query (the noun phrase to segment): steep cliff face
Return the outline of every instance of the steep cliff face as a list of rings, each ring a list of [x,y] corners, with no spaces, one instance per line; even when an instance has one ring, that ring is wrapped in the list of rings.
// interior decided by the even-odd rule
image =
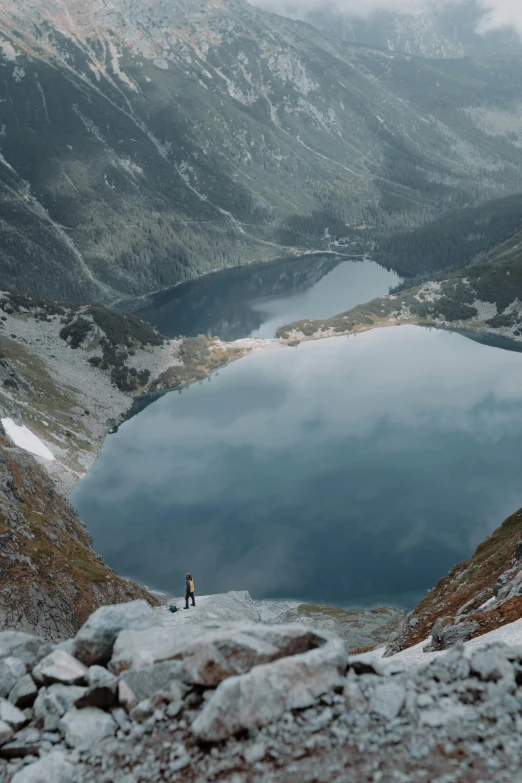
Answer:
[[[98,606],[143,597],[154,606],[156,600],[142,588],[115,575],[92,549],[89,534],[70,505],[57,493],[50,477],[29,453],[8,445],[6,438],[0,435],[0,630],[22,630],[56,641],[66,638],[75,632]]]

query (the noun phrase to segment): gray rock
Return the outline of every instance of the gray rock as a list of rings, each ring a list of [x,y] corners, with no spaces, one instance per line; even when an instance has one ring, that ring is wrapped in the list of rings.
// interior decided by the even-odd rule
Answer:
[[[36,762],[25,767],[14,775],[11,783],[71,783],[75,778],[75,770],[73,765],[68,759],[66,753],[59,751],[53,751],[43,758]]]
[[[38,689],[33,679],[30,674],[26,674],[14,685],[9,694],[9,701],[17,707],[21,709],[31,706],[34,702],[38,694]]]
[[[14,729],[10,725],[3,721],[0,721],[0,746],[4,745],[7,742],[11,739],[14,734]]]
[[[456,625],[443,625],[442,621],[437,621],[432,631],[431,650],[445,650],[459,642],[463,642],[470,639],[479,626],[476,621],[462,622]]]
[[[262,742],[257,742],[252,745],[247,746],[243,752],[243,756],[245,760],[248,764],[254,764],[262,760],[266,754],[266,745]]]
[[[382,675],[384,671],[382,666],[377,659],[372,658],[367,660],[357,660],[349,661],[350,668],[355,674],[360,675],[365,674]]]
[[[87,690],[74,704],[79,708],[91,706],[108,709],[116,704],[117,696],[118,680],[116,676],[103,667],[95,665],[88,669],[87,680],[89,686]]]
[[[371,692],[369,701],[371,713],[372,712],[388,720],[392,720],[399,714],[406,699],[406,692],[404,687],[398,683],[387,681],[377,681]]]
[[[257,625],[246,623],[229,623],[216,626],[210,624],[161,627],[147,631],[124,631],[118,638],[110,665],[111,670],[117,672],[162,661],[175,659],[183,661],[183,679],[189,683],[213,688],[228,677],[248,672],[254,666],[284,657],[302,653],[324,644],[326,637],[320,633],[299,624],[272,626]]]
[[[484,681],[490,681],[495,682],[505,677],[513,679],[515,675],[513,667],[509,662],[503,649],[498,647],[490,647],[483,649],[479,649],[472,655],[470,664],[472,673]]]
[[[59,727],[60,719],[68,710],[72,709],[76,701],[85,694],[86,688],[78,686],[65,686],[61,684],[54,684],[46,688],[42,688],[39,692],[38,696],[34,704],[34,714],[38,723],[43,724],[45,731],[56,731]]]
[[[164,690],[170,687],[172,683],[177,681],[181,684],[181,679],[183,675],[183,668],[181,662],[175,661],[165,661],[151,666],[124,671],[120,676],[120,682],[126,683],[139,700],[151,697],[160,690]],[[187,689],[183,686],[183,691]]]
[[[19,679],[25,675],[27,670],[26,666],[22,660],[12,656],[8,656],[0,661],[0,697],[7,697],[11,690]]]
[[[138,697],[126,682],[121,679],[118,684],[118,701],[121,706],[129,713],[133,708],[139,701]]]
[[[17,730],[27,723],[27,719],[25,715],[22,711],[5,699],[1,698],[0,701],[0,720],[8,724]]]
[[[50,652],[52,648],[50,644],[41,639],[19,631],[4,631],[0,633],[0,660],[11,656],[19,659],[25,664],[30,667],[36,664],[39,660]]]
[[[145,600],[140,600],[109,606],[102,606],[93,613],[75,636],[73,649],[75,657],[87,665],[106,663],[110,660],[114,643],[119,633],[127,629],[148,629],[158,624],[157,616]]]
[[[87,675],[87,667],[82,663],[64,650],[54,650],[37,664],[33,670],[33,677],[36,682],[40,684],[62,683],[68,685],[79,685],[84,683]]]
[[[31,755],[38,755],[40,750],[40,742],[41,738],[40,733],[36,728],[25,728],[15,734],[11,741],[2,746],[0,750],[0,754],[9,758],[22,758]]]
[[[305,708],[313,705],[322,694],[342,686],[347,657],[344,644],[339,638],[332,638],[323,647],[304,653],[280,659],[272,663],[256,666],[248,674],[228,678],[220,684],[192,725],[192,730],[197,739],[205,741],[220,741],[244,729],[265,726],[280,717],[288,710]]]
[[[111,715],[97,708],[89,707],[81,710],[74,708],[66,713],[61,720],[60,727],[64,733],[67,745],[81,751],[89,749],[106,738],[113,736],[116,732],[117,725]]]

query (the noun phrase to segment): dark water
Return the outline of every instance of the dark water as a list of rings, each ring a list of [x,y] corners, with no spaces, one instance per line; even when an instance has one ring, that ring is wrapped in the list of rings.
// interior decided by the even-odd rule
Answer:
[[[261,337],[273,337],[277,327],[305,318],[327,318],[386,293],[401,280],[396,273],[385,269],[374,262],[361,258],[348,261],[330,256],[308,256],[300,258],[254,265],[247,265],[214,273],[152,296],[147,300],[121,303],[124,308],[131,308],[137,315],[153,324],[162,333],[171,337],[205,334],[233,340],[250,336]]]
[[[108,438],[97,464],[74,492],[74,502],[95,538],[95,546],[117,572],[177,594],[183,589],[183,575],[188,569],[195,575],[200,593],[248,588],[256,597],[288,597],[341,604],[412,603],[456,562],[470,555],[476,544],[522,503],[520,468],[522,449],[522,356],[482,345],[455,334],[405,326],[304,344],[295,349],[277,346],[234,363],[206,382],[163,397]]]

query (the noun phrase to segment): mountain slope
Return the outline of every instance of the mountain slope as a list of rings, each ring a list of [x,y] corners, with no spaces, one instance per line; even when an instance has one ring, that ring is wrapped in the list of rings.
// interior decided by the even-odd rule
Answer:
[[[333,239],[349,235],[365,238],[361,228],[410,227],[453,208],[518,190],[522,168],[522,95],[516,59],[500,58],[485,62],[427,62],[329,40],[309,26],[257,10],[241,0],[166,3],[161,0],[94,2],[87,7],[79,0],[2,0],[0,7],[0,126],[1,272],[6,283],[21,288],[34,287],[57,298],[78,301],[149,292],[217,268],[278,256],[284,249],[325,246],[325,228]]]
[[[116,575],[92,549],[90,536],[71,507],[57,492],[50,477],[30,454],[14,447],[0,433],[0,630],[17,630],[33,633],[54,641],[66,638],[76,631],[97,606],[144,597],[153,605],[155,601],[146,590]]]

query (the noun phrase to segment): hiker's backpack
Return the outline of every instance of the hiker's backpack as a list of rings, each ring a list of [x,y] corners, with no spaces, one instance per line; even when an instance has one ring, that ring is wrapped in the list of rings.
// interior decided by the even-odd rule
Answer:
[[[173,604],[169,606],[169,609],[171,613],[174,613],[178,611],[178,608],[174,605]]]

